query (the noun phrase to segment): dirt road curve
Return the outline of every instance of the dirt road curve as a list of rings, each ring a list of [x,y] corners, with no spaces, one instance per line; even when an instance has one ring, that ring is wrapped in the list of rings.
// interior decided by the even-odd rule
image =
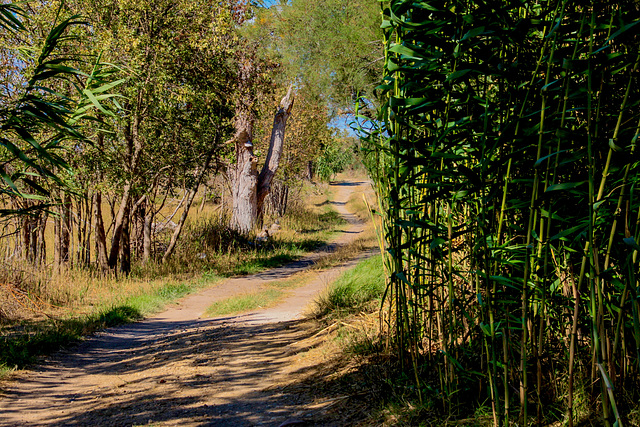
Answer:
[[[230,279],[215,287],[189,297],[166,311],[144,321],[105,331],[68,351],[57,354],[32,371],[21,373],[17,379],[4,387],[0,401],[0,426],[121,426],[142,425],[173,426],[330,425],[317,418],[318,410],[330,402],[319,402],[291,391],[283,386],[313,370],[321,362],[315,357],[306,357],[315,333],[307,323],[298,321],[307,306],[330,279],[342,270],[337,268],[324,272],[303,287],[293,290],[287,299],[275,307],[238,316],[222,318],[200,318],[206,307],[214,301],[259,288],[263,283],[288,277],[307,268],[323,254],[321,250],[295,263],[255,275]],[[341,182],[335,184],[335,209],[350,222],[343,232],[325,251],[356,238],[363,227],[344,207],[351,192],[363,190],[364,182]]]

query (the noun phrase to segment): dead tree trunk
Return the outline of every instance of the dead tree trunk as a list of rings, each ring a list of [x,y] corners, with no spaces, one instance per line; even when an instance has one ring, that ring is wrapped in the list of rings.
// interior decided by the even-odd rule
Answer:
[[[241,104],[236,114],[236,131],[235,142],[237,162],[231,172],[232,186],[232,212],[231,227],[242,234],[248,234],[261,218],[265,198],[269,192],[271,183],[278,168],[281,155],[283,151],[286,122],[290,114],[294,100],[292,93],[292,87],[290,87],[287,94],[282,100],[275,115],[269,148],[265,163],[260,173],[257,172],[257,159],[253,154],[253,145],[251,141],[254,117],[251,113],[251,109],[247,102]]]
[[[292,93],[292,87],[289,87],[287,94],[282,100],[278,109],[275,114],[269,148],[265,163],[258,178],[259,185],[257,191],[257,220],[261,223],[264,207],[264,202],[271,188],[271,184],[279,166],[280,159],[284,148],[286,121],[290,115],[294,100]]]

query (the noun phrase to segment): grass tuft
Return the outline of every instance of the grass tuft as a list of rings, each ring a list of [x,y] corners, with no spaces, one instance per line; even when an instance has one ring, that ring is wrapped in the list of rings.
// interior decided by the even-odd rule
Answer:
[[[385,290],[385,279],[381,256],[377,255],[359,262],[354,268],[345,272],[335,281],[330,286],[324,294],[319,297],[316,303],[316,316],[321,317],[333,312],[344,313],[357,312],[368,306],[373,302],[379,302]]]

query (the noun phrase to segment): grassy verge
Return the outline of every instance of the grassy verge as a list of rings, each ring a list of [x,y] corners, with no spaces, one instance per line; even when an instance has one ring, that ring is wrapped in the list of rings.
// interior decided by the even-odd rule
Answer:
[[[241,313],[262,308],[266,308],[274,306],[287,296],[287,290],[299,287],[303,285],[316,276],[303,271],[283,280],[277,281],[264,285],[260,290],[231,297],[212,303],[205,312],[205,315],[209,317],[222,316]]]
[[[204,314],[209,317],[228,315],[268,307],[272,305],[283,297],[284,292],[280,290],[272,288],[268,288],[258,292],[245,294],[233,297],[211,304]]]

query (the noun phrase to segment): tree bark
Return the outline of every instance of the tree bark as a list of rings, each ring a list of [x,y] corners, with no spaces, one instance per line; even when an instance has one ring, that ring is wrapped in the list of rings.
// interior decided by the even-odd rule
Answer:
[[[104,270],[108,269],[108,260],[107,253],[106,236],[102,213],[102,194],[98,190],[93,196],[93,210],[94,212],[93,225],[95,236],[97,262],[100,268]]]
[[[120,263],[120,271],[126,275],[128,275],[131,269],[131,256],[130,239],[131,209],[127,207],[122,224],[122,231],[120,235],[120,249],[119,253]]]
[[[153,210],[153,206],[148,206],[145,212],[143,228],[143,263],[147,263],[151,259],[152,239],[152,228]]]
[[[127,213],[131,195],[132,182],[134,178],[139,158],[142,151],[142,141],[139,137],[139,131],[140,119],[136,116],[133,121],[130,131],[125,136],[129,141],[130,146],[132,146],[132,152],[129,170],[131,175],[128,181],[125,185],[123,193],[114,225],[114,232],[112,238],[112,242],[107,265],[111,268],[116,268],[118,257],[120,250],[121,237],[125,218],[125,213]]]
[[[70,260],[70,252],[71,238],[72,224],[71,211],[72,207],[70,195],[66,194],[64,197],[64,201],[61,207],[61,211],[62,215],[61,219],[60,248],[60,260],[61,264],[68,264]]]
[[[278,110],[275,114],[270,141],[269,149],[265,163],[258,178],[259,183],[257,197],[257,219],[261,222],[264,206],[264,202],[266,197],[269,193],[272,181],[278,169],[280,160],[284,147],[286,123],[292,109],[294,102],[294,97],[292,93],[292,86],[290,86],[286,95],[281,102]]]
[[[45,235],[48,218],[48,212],[44,211],[41,218],[40,226],[38,230],[38,256],[37,261],[39,265],[45,265],[47,256]]]
[[[309,160],[307,163],[307,177],[308,181],[312,182],[314,177],[314,167],[313,160]]]
[[[231,227],[235,230],[242,234],[248,234],[254,227],[257,215],[257,187],[258,181],[257,162],[257,158],[252,156],[244,165],[237,175],[236,182],[232,190],[232,214]]]
[[[236,113],[236,135],[235,139],[237,163],[232,173],[232,211],[231,228],[242,234],[248,234],[255,226],[257,221],[261,219],[265,199],[269,192],[271,183],[277,171],[284,146],[284,138],[287,118],[289,117],[293,105],[294,99],[291,86],[286,95],[282,100],[279,108],[275,115],[268,153],[265,163],[260,173],[257,172],[257,159],[253,154],[253,146],[251,142],[251,138],[254,119],[246,105]]]

